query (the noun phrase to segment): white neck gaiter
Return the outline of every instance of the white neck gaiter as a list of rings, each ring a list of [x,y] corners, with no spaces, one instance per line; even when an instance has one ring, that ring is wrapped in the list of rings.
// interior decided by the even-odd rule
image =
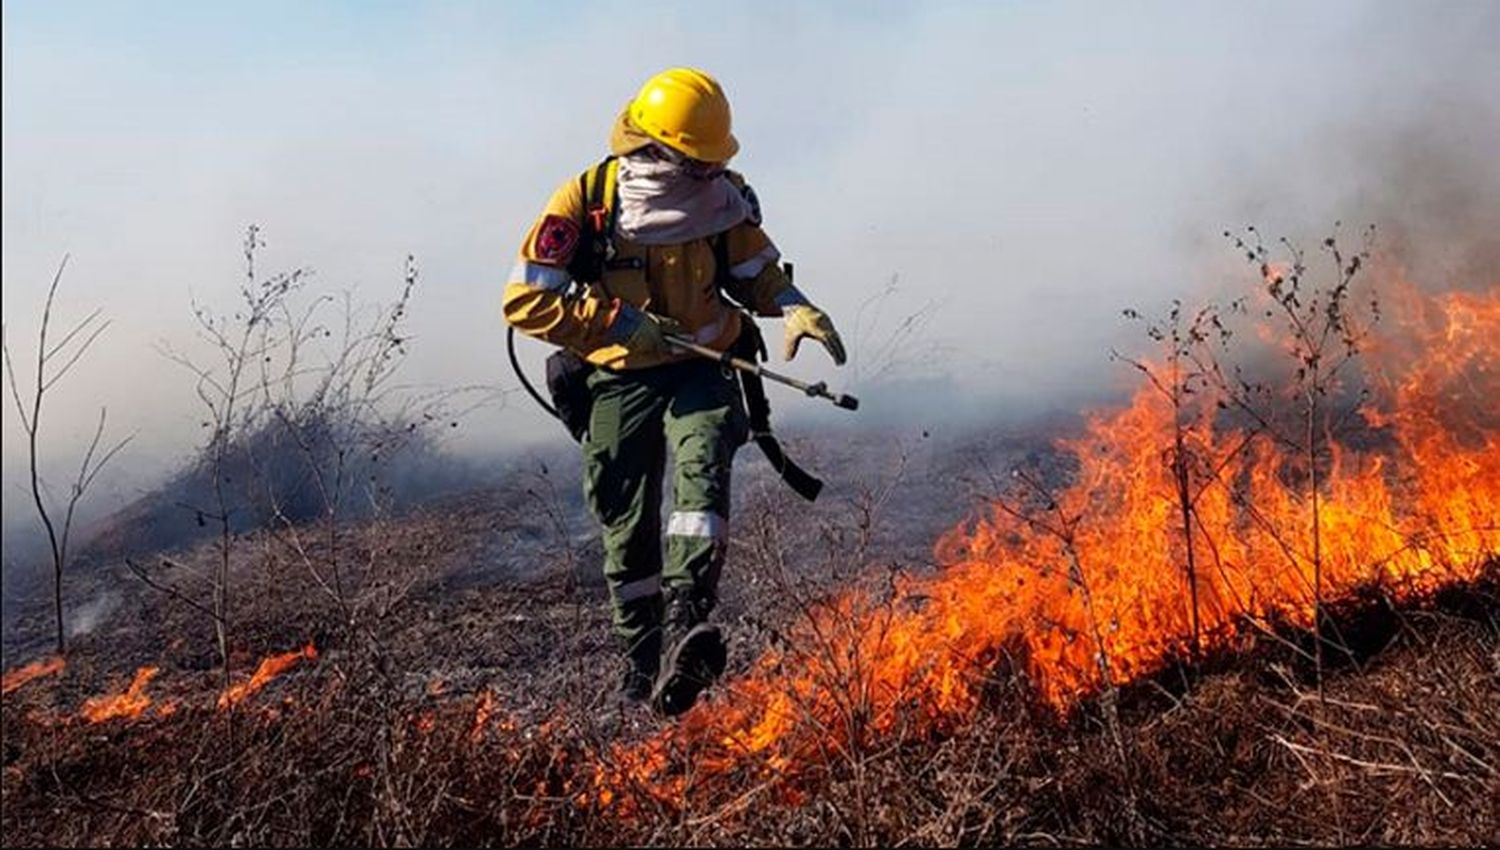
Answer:
[[[722,232],[751,217],[751,206],[722,173],[709,177],[697,174],[691,165],[671,161],[650,146],[620,157],[618,169],[619,212],[616,231],[624,239],[647,245],[679,244]]]

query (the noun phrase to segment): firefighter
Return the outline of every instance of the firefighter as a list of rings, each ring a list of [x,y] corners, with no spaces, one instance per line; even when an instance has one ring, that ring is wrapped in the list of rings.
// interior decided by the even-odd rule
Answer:
[[[673,348],[664,334],[678,333],[721,352],[733,346],[747,323],[725,293],[759,316],[785,318],[785,359],[792,359],[804,337],[820,341],[837,365],[845,362],[844,346],[829,317],[792,285],[776,247],[761,226],[758,201],[741,176],[725,168],[738,149],[728,100],[718,81],[700,69],[672,68],[650,78],[618,115],[611,134],[609,158],[559,186],[527,234],[503,295],[503,316],[516,330],[572,351],[589,366],[579,379],[589,403],[583,442],[584,498],[602,528],[605,576],[612,604],[613,622],[625,659],[621,696],[671,717],[689,709],[703,689],[723,672],[727,655],[721,631],[707,620],[715,605],[728,542],[731,466],[736,451],[750,436],[744,403],[733,375],[718,364]],[[673,508],[663,530],[660,515],[666,454],[674,457]]]

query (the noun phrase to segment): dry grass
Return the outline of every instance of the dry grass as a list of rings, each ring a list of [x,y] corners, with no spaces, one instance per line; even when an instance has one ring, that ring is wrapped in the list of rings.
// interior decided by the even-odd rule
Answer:
[[[165,597],[137,588],[110,626],[82,639],[64,674],[25,685],[0,703],[4,727],[4,845],[177,845],[896,844],[1486,844],[1500,838],[1500,571],[1419,611],[1395,611],[1376,599],[1336,614],[1352,651],[1328,674],[1321,702],[1305,655],[1274,639],[1193,672],[1173,671],[1121,691],[1113,711],[1091,702],[1061,720],[1039,709],[1022,677],[996,663],[981,712],[947,727],[860,740],[771,779],[753,766],[694,784],[676,797],[622,784],[608,807],[587,792],[617,743],[651,736],[658,721],[614,707],[611,643],[591,542],[560,538],[573,505],[537,477],[405,517],[348,528],[338,542],[366,629],[341,628],[336,607],[312,586],[305,559],[256,536],[241,541],[235,663],[243,673],[257,657],[316,640],[321,661],[296,668],[233,714],[216,712],[211,627]],[[887,536],[884,494],[897,485],[918,490],[946,478],[925,460],[915,473],[900,456],[810,512],[752,472],[742,484],[734,557],[721,614],[734,636],[732,667],[742,671],[823,591],[908,561],[909,531]],[[175,715],[87,726],[73,715],[83,698],[118,685],[134,666],[148,661],[164,668],[149,693],[183,700]],[[498,529],[510,561],[537,560],[526,576],[492,570]],[[673,772],[692,775],[692,755],[677,753]],[[195,553],[179,553],[187,582]]]
[[[376,680],[335,661],[285,684],[273,706],[232,717],[194,708],[161,720],[93,728],[51,725],[27,716],[26,705],[6,702],[5,844],[317,844],[850,844],[1483,844],[1500,835],[1500,719],[1494,626],[1432,612],[1408,618],[1394,644],[1365,665],[1330,676],[1324,703],[1266,659],[1248,660],[1202,679],[1183,695],[1143,688],[1125,710],[1126,761],[1088,707],[1065,725],[1029,717],[1019,687],[999,686],[987,710],[951,734],[870,749],[857,762],[833,760],[804,771],[794,793],[746,780],[696,790],[685,807],[649,802],[627,815],[574,800],[604,753],[604,724],[579,711],[547,724],[499,719],[475,736],[476,700],[466,697],[384,699]],[[581,699],[590,682],[574,682],[568,698]]]

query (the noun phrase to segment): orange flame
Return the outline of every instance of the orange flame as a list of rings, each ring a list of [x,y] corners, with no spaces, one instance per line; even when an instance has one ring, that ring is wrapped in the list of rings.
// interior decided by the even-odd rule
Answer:
[[[250,678],[244,682],[230,686],[220,694],[217,704],[219,709],[227,709],[239,704],[261,689],[272,680],[304,659],[311,661],[319,658],[315,645],[310,642],[302,649],[264,658]]]
[[[89,722],[95,724],[118,718],[134,719],[142,715],[152,704],[151,698],[144,693],[146,687],[159,671],[157,666],[147,666],[139,668],[127,690],[121,694],[96,697],[88,699],[81,708],[80,713]]]
[[[1147,676],[1188,653],[1194,621],[1174,463],[1166,461],[1178,416],[1161,393],[1142,387],[1125,408],[1093,414],[1081,436],[1058,443],[1079,462],[1077,473],[1046,516],[1081,517],[1070,535],[1058,535],[998,508],[951,531],[936,546],[941,572],[896,579],[880,594],[853,590],[825,604],[787,640],[792,649],[769,652],[720,696],[652,739],[617,747],[595,777],[595,800],[607,806],[623,787],[638,787],[665,800],[680,799],[688,786],[672,754],[691,749],[694,782],[743,768],[782,777],[818,753],[841,752],[860,743],[850,737],[940,730],[971,716],[979,707],[990,669],[1003,657],[1024,671],[1041,700],[1060,709],[1107,686]],[[1403,325],[1380,338],[1366,360],[1374,396],[1361,413],[1390,439],[1371,448],[1334,444],[1319,493],[1320,591],[1325,602],[1374,584],[1395,598],[1418,598],[1451,582],[1480,578],[1500,551],[1500,285],[1481,295],[1454,293],[1432,296],[1406,285],[1398,287]],[[1310,627],[1315,614],[1311,499],[1293,474],[1299,460],[1262,433],[1239,430],[1212,414],[1217,398],[1201,392],[1202,411],[1184,437],[1196,457],[1213,461],[1193,505],[1198,637],[1204,650],[1227,649],[1273,620]]]
[[[470,732],[470,740],[476,743],[482,740],[491,720],[495,707],[495,699],[492,691],[486,689],[476,698],[474,716]]]
[[[63,670],[65,666],[65,660],[60,656],[53,656],[48,658],[29,663],[18,668],[0,674],[0,694],[8,694],[35,679],[55,674]]]

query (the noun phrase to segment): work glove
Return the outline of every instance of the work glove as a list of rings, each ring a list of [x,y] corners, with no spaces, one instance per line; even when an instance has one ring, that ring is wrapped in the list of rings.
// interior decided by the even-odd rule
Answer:
[[[843,365],[847,358],[841,338],[827,314],[810,304],[797,304],[784,307],[785,344],[784,359],[789,361],[796,357],[802,338],[811,337],[823,345],[837,365]]]
[[[621,306],[621,316],[616,320],[633,323],[634,327],[621,342],[631,353],[641,355],[659,355],[674,350],[666,338],[666,334],[684,334],[685,330],[680,323],[673,319],[644,311],[627,304]]]

